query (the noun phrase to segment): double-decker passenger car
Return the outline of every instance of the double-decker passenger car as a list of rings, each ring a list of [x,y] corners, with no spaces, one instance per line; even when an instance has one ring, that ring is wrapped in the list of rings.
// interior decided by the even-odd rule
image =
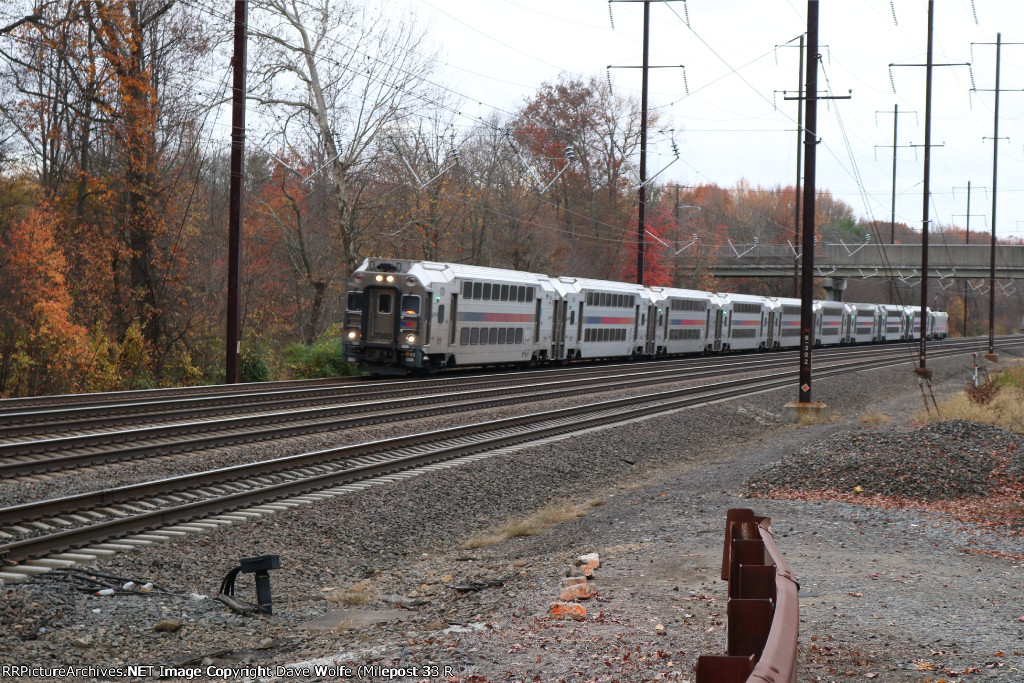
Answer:
[[[762,350],[766,348],[768,335],[767,318],[771,309],[767,299],[759,296],[727,293],[717,293],[722,304],[723,316],[722,344],[723,350]]]
[[[430,373],[450,366],[526,365],[587,359],[653,357],[668,355],[799,348],[801,300],[659,287],[584,278],[560,277],[503,269],[403,259],[367,259],[349,278],[343,336],[345,358],[376,374]],[[919,338],[922,318],[919,307],[814,301],[812,330],[815,346]],[[944,312],[927,310],[926,335],[941,339],[948,335],[948,317]]]
[[[722,302],[717,295],[707,292],[677,288],[651,287],[651,293],[657,297],[656,303],[665,314],[662,328],[659,333],[660,338],[659,353],[669,355],[717,352],[721,350],[720,338],[722,322]]]

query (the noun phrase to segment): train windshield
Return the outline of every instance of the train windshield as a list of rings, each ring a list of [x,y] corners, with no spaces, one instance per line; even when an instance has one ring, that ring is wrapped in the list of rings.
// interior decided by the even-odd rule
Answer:
[[[404,315],[415,316],[419,315],[420,311],[420,297],[417,295],[404,295],[402,298],[402,311]]]
[[[353,291],[348,293],[347,304],[347,310],[352,311],[362,311],[363,307],[363,301],[362,292]]]

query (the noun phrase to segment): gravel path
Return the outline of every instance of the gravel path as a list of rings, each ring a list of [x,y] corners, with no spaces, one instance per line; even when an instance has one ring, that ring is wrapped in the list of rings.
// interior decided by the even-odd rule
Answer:
[[[840,420],[798,428],[783,421],[781,408],[792,392],[771,392],[741,401],[709,405],[500,454],[453,469],[438,470],[231,527],[113,558],[92,570],[168,589],[103,597],[77,591],[64,572],[5,589],[0,606],[0,664],[101,667],[134,664],[266,668],[316,662],[421,668],[400,680],[421,680],[436,665],[435,680],[488,681],[692,680],[697,655],[722,653],[725,641],[725,584],[717,579],[725,510],[747,506],[773,519],[777,541],[801,584],[800,681],[873,679],[885,681],[1024,680],[1024,609],[1021,574],[1024,541],[980,526],[960,524],[943,513],[857,505],[842,501],[748,498],[751,474],[761,491],[785,485],[877,488],[894,479],[877,465],[898,456],[924,474],[937,449],[962,476],[906,479],[935,499],[949,499],[955,487],[978,491],[1016,438],[965,423],[920,429],[911,420],[923,406],[917,381],[908,366],[815,382],[815,394]],[[282,567],[271,573],[275,614],[258,617],[235,615],[210,597],[239,557],[279,553]],[[584,515],[538,533],[467,551],[458,545],[467,538],[551,503],[594,503]],[[547,612],[574,557],[590,551],[601,555],[585,622],[553,620]],[[938,400],[963,385],[969,373],[969,358],[932,361]],[[238,578],[238,598],[253,600],[252,578]],[[893,423],[872,428],[857,421],[882,413]],[[926,435],[934,446],[915,451],[908,445]],[[874,464],[860,459],[866,450],[883,454]],[[813,482],[792,474],[821,473],[834,472]],[[95,670],[85,679],[115,680]],[[379,674],[351,678],[385,681]]]

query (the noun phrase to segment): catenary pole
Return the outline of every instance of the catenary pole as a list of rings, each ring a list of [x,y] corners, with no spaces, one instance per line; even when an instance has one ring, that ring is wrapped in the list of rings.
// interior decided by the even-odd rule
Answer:
[[[812,386],[813,308],[813,278],[814,256],[816,150],[817,138],[817,77],[819,0],[808,0],[807,21],[806,81],[804,154],[805,158],[805,170],[803,206],[802,272],[801,289],[801,337],[799,379],[799,403],[810,403]]]
[[[928,0],[928,22],[926,78],[925,129],[922,232],[921,299],[919,319],[920,338],[919,363],[918,372],[927,377],[926,357],[927,349],[927,314],[929,229],[931,132],[933,32],[934,0]]]
[[[996,283],[995,278],[996,252],[996,225],[997,191],[998,152],[999,134],[999,109],[1001,33],[997,33],[996,50],[995,92],[994,109],[993,160],[992,201],[992,216],[990,262],[989,313],[989,332],[988,351],[989,355],[995,354],[994,333],[995,306],[994,304]]]
[[[800,35],[799,50],[798,103],[797,153],[796,168],[794,232],[794,246],[801,243],[800,222],[800,215],[802,208],[801,184],[802,178],[802,149],[804,132],[803,127],[804,64],[805,48],[805,35]],[[799,296],[800,267],[800,259],[794,259],[793,297]]]
[[[644,21],[642,71],[640,160],[638,197],[637,258],[637,284],[644,285],[645,249],[645,226],[647,139],[648,89],[649,54],[649,30],[650,2],[644,1]]]
[[[230,384],[239,382],[240,328],[240,301],[241,231],[244,175],[245,106],[246,86],[247,8],[247,0],[236,0],[234,32],[232,120],[229,202],[228,279],[225,382]]]

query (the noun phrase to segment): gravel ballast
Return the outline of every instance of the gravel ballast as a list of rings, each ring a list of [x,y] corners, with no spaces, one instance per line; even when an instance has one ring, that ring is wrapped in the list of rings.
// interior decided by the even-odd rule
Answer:
[[[817,381],[814,395],[842,420],[798,428],[783,421],[781,408],[793,392],[770,392],[739,401],[709,405],[503,453],[453,469],[442,469],[187,538],[115,556],[87,570],[164,588],[141,594],[132,589],[104,597],[79,591],[59,572],[6,588],[0,606],[0,664],[100,667],[133,664],[265,668],[317,661],[401,667],[439,666],[437,680],[486,681],[692,680],[697,655],[722,653],[725,643],[725,584],[718,580],[725,510],[747,506],[772,518],[778,544],[801,584],[800,680],[936,681],[942,679],[1024,681],[1024,611],[1020,575],[1024,542],[927,512],[855,505],[833,501],[748,499],[747,479],[759,471],[760,490],[799,483],[787,468],[826,470],[833,487],[879,486],[894,477],[857,458],[871,450],[917,464],[917,471],[948,441],[948,463],[963,474],[920,485],[925,496],[984,490],[989,465],[1015,437],[967,424],[907,425],[923,403],[910,366]],[[212,598],[221,579],[239,558],[279,553],[282,568],[271,572],[274,616],[239,616]],[[461,541],[545,506],[566,502],[595,504],[580,518],[486,547],[464,550]],[[601,554],[585,622],[555,621],[548,612],[575,557],[588,551]],[[965,383],[970,361],[933,359],[937,397]],[[890,426],[864,427],[857,417],[880,412],[894,418]],[[238,599],[254,600],[252,579],[238,578]],[[344,610],[326,630],[313,620]],[[915,452],[908,445],[924,435],[932,446]]]

